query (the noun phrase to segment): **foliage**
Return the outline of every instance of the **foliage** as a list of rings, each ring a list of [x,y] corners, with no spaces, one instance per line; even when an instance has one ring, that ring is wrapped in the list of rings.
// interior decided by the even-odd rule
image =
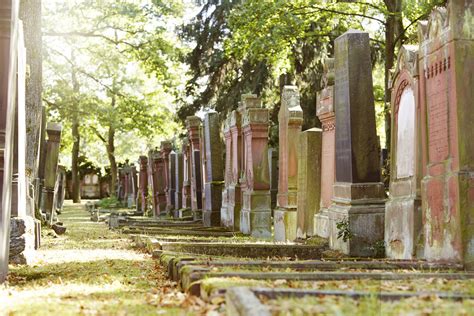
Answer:
[[[345,243],[346,242],[353,238],[354,235],[350,229],[350,225],[349,220],[348,218],[344,218],[337,222],[336,223],[336,227],[338,231],[337,233],[337,237],[338,239],[342,239]]]
[[[101,208],[108,209],[118,207],[120,204],[120,202],[117,197],[114,196],[110,197],[104,198],[99,201],[98,206]]]

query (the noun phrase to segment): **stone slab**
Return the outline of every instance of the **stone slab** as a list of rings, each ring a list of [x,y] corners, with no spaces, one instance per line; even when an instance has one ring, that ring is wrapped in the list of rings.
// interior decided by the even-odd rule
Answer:
[[[268,316],[272,315],[269,308],[261,303],[254,293],[249,289],[245,287],[237,287],[229,289],[226,293],[226,312],[228,316],[252,316],[256,315],[263,316]]]

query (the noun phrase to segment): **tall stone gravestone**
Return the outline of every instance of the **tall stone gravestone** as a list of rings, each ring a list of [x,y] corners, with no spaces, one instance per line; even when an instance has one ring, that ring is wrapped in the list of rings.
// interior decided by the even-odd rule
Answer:
[[[166,211],[167,213],[171,211],[173,206],[172,203],[171,194],[171,190],[170,167],[170,163],[169,156],[172,150],[172,143],[169,141],[162,141],[161,144],[161,155],[163,160],[164,174],[164,190],[166,198]]]
[[[278,185],[278,151],[274,148],[270,148],[268,151],[268,156],[270,168],[270,182],[271,202],[271,206],[272,212],[276,207],[277,203]]]
[[[169,177],[169,187],[168,191],[169,199],[168,211],[173,211],[176,207],[176,200],[175,202],[176,194],[176,153],[175,151],[171,151],[169,155],[169,167],[168,171]]]
[[[151,169],[152,173],[151,182],[153,209],[154,216],[158,217],[165,212],[166,204],[166,195],[164,189],[165,174],[164,165],[163,159],[160,151],[156,148],[157,149],[149,151],[149,164],[151,164]]]
[[[17,1],[1,1],[0,6],[0,108],[0,189],[1,199],[0,222],[0,283],[4,283],[8,270],[10,221],[12,176],[13,164],[13,143],[16,91],[17,52],[16,49],[18,26],[18,10]]]
[[[213,112],[205,114],[204,125],[204,130],[205,154],[206,158],[205,163],[206,170],[205,197],[206,195],[205,202],[206,204],[203,213],[203,220],[204,226],[220,226],[220,214],[222,199],[222,191],[224,178],[223,173],[224,168],[222,156],[222,144],[220,136],[220,121],[218,113]]]
[[[260,99],[251,96],[246,98],[243,103],[242,116],[242,124],[244,139],[244,158],[243,176],[240,181],[243,185],[243,204],[241,213],[240,228],[241,232],[257,238],[271,238],[271,208],[270,181],[268,159],[268,136],[269,114],[268,109],[262,108]]]
[[[147,210],[147,206],[148,184],[148,160],[147,156],[140,156],[139,159],[139,184],[137,200],[137,211],[145,216]]]
[[[183,173],[182,196],[182,211],[180,211],[179,217],[182,217],[183,213],[187,210],[191,210],[191,178],[192,170],[191,147],[188,138],[184,138],[182,147],[183,159]]]
[[[175,209],[173,215],[175,218],[179,218],[180,214],[179,210],[183,209],[183,191],[182,193],[183,187],[184,164],[183,153],[179,152],[175,154],[175,172],[174,176],[175,178],[174,182],[175,194]]]
[[[261,106],[260,100],[254,95],[243,95],[242,98],[240,109],[232,111],[229,118],[229,127],[232,141],[231,160],[231,171],[228,195],[228,212],[230,220],[229,227],[233,227],[234,231],[239,231],[241,226],[242,196],[242,188],[243,184],[241,181],[244,168],[243,154],[244,150],[242,127],[242,112],[244,108],[258,107]]]
[[[226,227],[233,227],[233,223],[232,218],[229,211],[228,202],[228,193],[232,176],[232,137],[230,127],[230,116],[229,114],[223,123],[223,132],[225,144],[225,162],[224,183],[224,187],[222,191],[221,216],[221,226]]]
[[[391,140],[391,167],[390,192],[389,199],[386,204],[385,219],[385,240],[387,257],[399,259],[411,259],[416,257],[416,249],[420,242],[422,230],[421,223],[421,198],[420,194],[421,166],[421,154],[420,115],[418,86],[417,47],[404,45],[400,50],[397,64],[392,81],[392,92],[391,109],[392,117]]]
[[[329,243],[331,248],[341,251],[352,256],[368,256],[373,255],[377,245],[383,241],[384,235],[384,223],[385,197],[384,186],[380,181],[379,147],[376,132],[374,100],[372,82],[370,50],[368,33],[351,30],[338,37],[335,41],[335,95],[336,127],[336,182],[334,186],[334,194],[333,203],[329,211],[330,227]],[[338,236],[339,231],[342,236]]]
[[[274,228],[276,241],[292,241],[296,239],[297,223],[297,201],[298,179],[298,161],[297,156],[299,137],[303,122],[303,112],[300,106],[300,98],[297,86],[284,86],[282,90],[281,103],[280,111],[278,115],[279,119],[279,177],[277,201],[277,207],[274,212]]]
[[[424,257],[429,260],[443,260],[463,263],[469,269],[474,269],[474,110],[473,102],[474,98],[474,26],[473,22],[474,4],[472,0],[451,0],[447,9],[441,8],[435,9],[431,14],[427,23],[422,23],[420,29],[419,69],[421,114],[422,119],[423,177],[421,186],[422,196],[422,222],[424,229]]]
[[[322,81],[323,90],[320,91],[317,96],[316,111],[318,117],[322,125],[322,142],[321,165],[321,181],[320,186],[321,194],[320,211],[315,215],[314,224],[314,230],[316,235],[325,238],[329,238],[329,221],[328,210],[332,203],[333,191],[333,186],[335,182],[335,134],[336,128],[334,106],[334,58],[327,58],[324,64],[324,73]]]
[[[188,132],[188,137],[190,144],[191,164],[192,168],[191,173],[191,208],[194,220],[202,219],[202,185],[201,152],[200,144],[201,134],[201,119],[196,116],[189,116],[186,120],[186,124]]]
[[[322,130],[317,128],[314,128],[301,132],[299,136],[298,159],[298,183],[297,206],[297,238],[306,238],[314,235],[314,219],[320,208],[321,182],[321,159],[322,137]]]
[[[45,170],[44,177],[44,183],[42,191],[42,211],[46,216],[50,224],[53,224],[55,213],[53,208],[55,187],[56,182],[59,154],[60,143],[62,128],[60,124],[50,122],[47,126],[46,131],[48,137],[46,145]]]

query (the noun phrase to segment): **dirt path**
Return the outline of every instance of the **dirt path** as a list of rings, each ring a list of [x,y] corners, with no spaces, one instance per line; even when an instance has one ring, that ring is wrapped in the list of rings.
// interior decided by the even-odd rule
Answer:
[[[50,230],[44,231],[42,248],[38,251],[37,262],[32,266],[11,267],[8,285],[0,287],[0,315],[163,315],[171,315],[202,314],[214,309],[204,305],[199,299],[187,297],[176,289],[175,285],[166,279],[160,266],[148,255],[132,249],[129,237],[108,230],[105,224],[91,222],[84,206],[66,203],[64,211],[59,217],[67,228],[67,233],[61,237],[53,236]]]

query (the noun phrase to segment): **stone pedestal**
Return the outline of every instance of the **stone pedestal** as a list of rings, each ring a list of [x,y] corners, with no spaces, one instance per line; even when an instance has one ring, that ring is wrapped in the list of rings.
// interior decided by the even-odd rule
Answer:
[[[206,113],[204,121],[205,162],[206,179],[205,188],[205,207],[203,211],[203,224],[208,227],[213,226],[220,226],[221,222],[221,217],[222,193],[224,177],[223,173],[224,167],[222,153],[222,144],[220,136],[220,121],[218,113]]]
[[[244,168],[243,177],[240,181],[243,185],[243,204],[241,213],[240,228],[241,232],[257,238],[271,238],[271,207],[270,184],[268,157],[268,129],[269,113],[267,109],[256,107],[248,107],[244,101],[242,112],[243,116],[244,152]],[[258,99],[254,98],[253,103],[261,103]]]
[[[191,209],[195,220],[202,219],[202,177],[200,145],[201,129],[201,121],[199,117],[195,116],[189,116],[186,120],[186,124],[188,132],[188,138],[190,143],[191,165]]]
[[[474,28],[472,22],[474,11],[474,2],[465,0],[453,0],[448,3],[448,9],[440,8],[434,10],[427,23],[422,23],[420,31],[419,70],[419,78],[422,125],[423,178],[421,184],[424,258],[431,261],[440,260],[463,263],[467,269],[474,269],[474,114],[473,100],[474,96],[474,78],[473,74],[474,64]]]
[[[372,86],[372,81],[369,39],[368,33],[351,30],[336,39],[335,44],[335,92],[336,130],[336,182],[334,186],[334,192],[333,203],[329,210],[329,218],[330,224],[329,239],[330,247],[352,256],[367,256],[376,255],[380,244],[383,244],[384,232],[384,220],[385,200],[384,185],[380,182],[379,145],[376,133],[374,101]]]
[[[391,164],[390,195],[386,204],[385,219],[385,240],[387,257],[398,259],[416,259],[416,250],[420,243],[422,230],[421,223],[421,199],[420,195],[421,159],[420,114],[418,104],[418,91],[417,46],[404,46],[400,50],[398,61],[393,79],[392,92]]]
[[[279,115],[279,179],[277,201],[277,207],[274,211],[274,237],[276,241],[294,241],[297,236],[297,201],[298,179],[298,163],[297,154],[300,134],[303,122],[303,112],[300,106],[300,98],[298,88],[294,86],[284,86],[282,91],[281,104]]]
[[[329,221],[328,210],[332,203],[333,191],[333,187],[335,180],[335,133],[336,127],[335,123],[334,100],[334,58],[329,58],[325,60],[324,68],[323,83],[324,89],[318,93],[316,107],[316,112],[318,117],[322,124],[322,142],[321,165],[321,182],[320,186],[321,194],[320,211],[315,215],[314,224],[314,231],[316,235],[325,238],[329,238]]]
[[[147,208],[148,183],[148,171],[147,173],[148,165],[148,158],[145,156],[140,156],[139,159],[139,187],[137,201],[136,206],[137,204],[137,211],[138,211],[143,214],[146,214]]]
[[[314,235],[314,219],[320,208],[321,168],[322,129],[313,128],[300,133],[299,139],[298,158],[298,184],[297,207],[297,238],[306,238]]]

